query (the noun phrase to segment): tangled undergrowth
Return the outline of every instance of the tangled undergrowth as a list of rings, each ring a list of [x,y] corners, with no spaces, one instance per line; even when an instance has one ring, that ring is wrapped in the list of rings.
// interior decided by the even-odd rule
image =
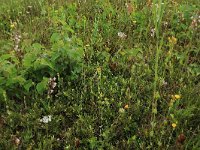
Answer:
[[[51,149],[106,149],[110,150],[143,149],[198,149],[200,145],[200,82],[200,43],[200,3],[195,0],[182,1],[147,0],[138,1],[134,0],[129,1],[123,0],[103,0],[99,1],[87,0],[62,0],[58,1],[50,0],[14,0],[2,0],[0,8],[0,141],[0,149],[8,150],[13,149],[38,149],[42,150]]]

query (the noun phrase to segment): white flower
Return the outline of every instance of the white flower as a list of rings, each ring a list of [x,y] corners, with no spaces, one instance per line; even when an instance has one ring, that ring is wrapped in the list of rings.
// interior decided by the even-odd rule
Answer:
[[[51,122],[51,120],[52,116],[50,115],[46,116],[42,116],[44,117],[41,119],[40,118],[40,122],[45,123]]]
[[[162,83],[165,87],[167,84],[168,84],[164,79]]]
[[[69,42],[73,41],[72,40],[72,39],[68,37],[67,40]]]
[[[120,108],[119,111],[119,113],[124,113],[125,111],[125,109],[124,108]]]
[[[49,78],[49,83],[48,81],[49,87],[48,94],[52,94],[53,93],[55,88],[57,85],[56,81],[56,77],[52,77],[54,78]]]
[[[31,7],[33,6],[28,6],[29,9],[33,8]]]
[[[151,29],[151,36],[154,37],[155,33],[155,28]]]
[[[49,94],[52,94],[54,91],[55,90],[49,90]]]
[[[15,137],[14,142],[16,145],[17,146],[21,143],[20,139],[17,137]]]
[[[52,88],[54,89],[56,87],[57,83],[55,82],[52,83]]]
[[[126,34],[122,32],[118,32],[118,36],[121,38],[126,38],[128,36]]]
[[[166,28],[168,26],[168,22],[166,21],[163,22],[163,23]]]

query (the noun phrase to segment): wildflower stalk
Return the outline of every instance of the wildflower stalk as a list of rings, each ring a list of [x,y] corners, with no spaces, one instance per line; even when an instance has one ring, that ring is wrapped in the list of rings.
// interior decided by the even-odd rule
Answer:
[[[152,133],[154,133],[155,121],[155,119],[157,111],[157,98],[158,100],[157,91],[158,74],[159,65],[158,67],[159,60],[160,54],[160,52],[162,47],[163,41],[163,36],[161,39],[160,34],[160,30],[162,17],[164,12],[162,0],[154,0],[153,3],[153,17],[155,29],[156,37],[156,49],[155,64],[154,69],[155,67],[154,74],[154,80],[153,95],[152,110],[152,114],[153,112],[151,123],[152,121]]]
[[[99,116],[98,116],[100,120],[99,121],[100,125],[99,123],[99,138],[101,138],[102,134],[102,125],[103,127],[102,123],[103,117],[103,113],[102,108],[103,108],[102,104],[102,100],[103,96],[101,90],[101,85],[102,81],[101,78],[102,80],[101,67],[99,67],[97,68],[98,80],[98,88],[97,86],[98,90],[98,102]]]

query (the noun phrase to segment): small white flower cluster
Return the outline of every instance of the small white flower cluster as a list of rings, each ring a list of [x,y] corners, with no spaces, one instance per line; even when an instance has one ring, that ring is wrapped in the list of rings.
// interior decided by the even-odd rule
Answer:
[[[66,38],[67,42],[71,42],[72,40],[72,39],[68,37]]]
[[[190,27],[193,28],[197,28],[198,27],[198,23],[200,23],[200,16],[196,17],[193,16],[191,17],[192,21]]]
[[[32,7],[33,6],[29,5],[28,8],[31,9]]]
[[[45,123],[51,122],[52,116],[50,115],[46,116],[43,116],[40,120],[40,122]]]
[[[166,21],[163,22],[164,27],[168,27],[168,22]]]
[[[48,83],[49,87],[48,93],[49,95],[53,93],[55,89],[55,88],[57,85],[56,81],[56,77],[52,77],[54,78],[50,78]]]
[[[151,35],[150,33],[151,37],[153,37],[155,36],[155,28],[152,28],[151,31]]]
[[[16,146],[19,146],[21,143],[20,137],[19,137],[15,135],[11,135],[13,142]]]
[[[161,78],[160,82],[162,86],[167,86],[168,85],[168,81],[167,83],[164,78]]]
[[[26,13],[29,14],[30,14],[32,7],[31,5],[27,7],[27,9]]]
[[[119,37],[123,39],[127,37],[127,35],[126,34],[122,32],[118,32],[118,37]]]
[[[18,52],[20,51],[19,45],[21,40],[21,34],[20,36],[17,32],[14,36],[14,40],[15,44],[14,49],[17,53]]]

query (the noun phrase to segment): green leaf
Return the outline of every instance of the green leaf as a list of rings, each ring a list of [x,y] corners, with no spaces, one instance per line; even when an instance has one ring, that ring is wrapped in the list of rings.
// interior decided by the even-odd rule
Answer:
[[[39,51],[45,47],[43,46],[42,45],[38,43],[35,43],[31,46],[35,49],[33,50],[38,50]]]
[[[33,66],[33,62],[35,61],[36,57],[36,55],[32,53],[29,53],[25,55],[23,61],[23,65],[25,68],[29,68],[29,67]]]
[[[0,75],[0,85],[2,85],[6,82],[5,77],[1,77]]]
[[[18,76],[11,78],[8,80],[7,81],[6,85],[9,86],[13,84],[20,83],[18,84],[22,85],[27,81],[21,76]]]
[[[89,139],[90,147],[91,149],[95,149],[96,145],[97,147],[98,142],[96,137],[92,137]]]
[[[6,99],[6,91],[2,88],[0,88],[0,99],[1,97],[0,101],[4,99]]]
[[[67,23],[65,22],[66,21],[62,22],[63,26],[63,29],[72,33],[74,33],[74,30],[68,25],[64,25]],[[65,24],[64,24],[64,23],[65,23]]]
[[[133,57],[137,56],[138,53],[142,53],[142,50],[140,48],[137,48],[133,49],[127,50],[127,54],[130,56],[135,56]]]
[[[59,33],[53,33],[50,39],[50,42],[53,43],[59,41],[61,38]]]
[[[0,59],[2,61],[12,57],[12,55],[10,54],[5,54],[1,56]]]
[[[27,80],[25,84],[24,85],[25,90],[26,90],[28,93],[30,88],[33,84],[33,81],[31,80]]]
[[[36,89],[39,94],[42,94],[46,89],[47,91],[48,80],[49,79],[44,77],[42,81],[41,82],[37,84]]]
[[[43,58],[38,58],[34,63],[34,67],[36,70],[39,69],[43,68],[47,66],[52,69],[54,69],[53,65],[48,61]]]

